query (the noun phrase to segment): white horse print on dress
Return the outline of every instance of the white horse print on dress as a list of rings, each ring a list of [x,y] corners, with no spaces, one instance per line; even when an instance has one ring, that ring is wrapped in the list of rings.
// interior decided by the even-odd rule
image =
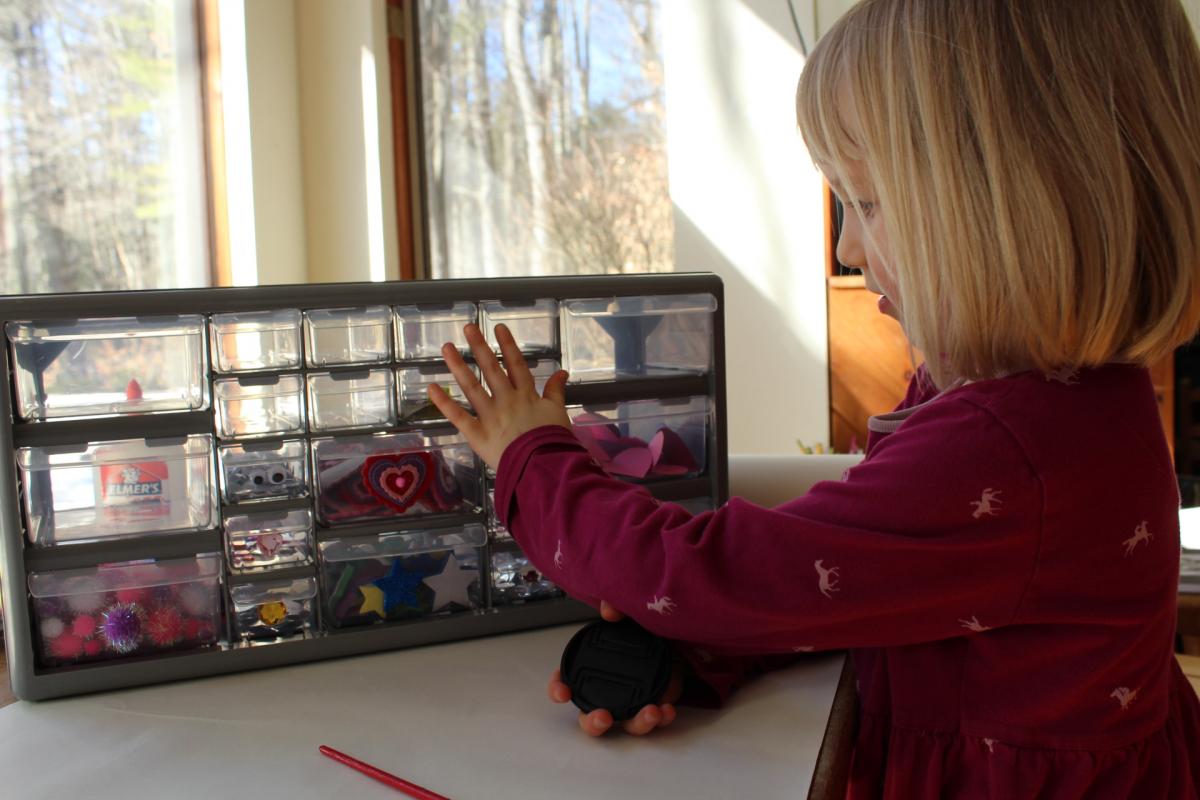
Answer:
[[[1078,370],[1069,368],[1062,368],[1045,374],[1046,381],[1056,381],[1067,386],[1072,386],[1079,383],[1078,376]]]
[[[667,596],[660,597],[654,596],[653,601],[646,604],[647,609],[652,610],[662,615],[669,615],[677,605]]]
[[[564,558],[560,539],[557,543],[557,548],[553,558],[553,563],[556,568],[561,570],[564,565]]]
[[[837,580],[839,572],[839,567],[833,567],[826,569],[822,566],[824,560],[818,560],[813,564],[819,576],[819,589],[823,595],[828,598],[832,598],[832,592],[839,591],[837,587]]]
[[[1001,502],[998,497],[1000,491],[989,487],[983,490],[980,500],[976,501],[970,501],[970,504],[975,507],[972,517],[978,519],[985,515],[995,515]]]
[[[1125,555],[1127,558],[1142,541],[1148,542],[1154,537],[1148,530],[1148,521],[1142,520],[1135,529],[1133,537],[1122,541],[1126,548]]]
[[[978,621],[977,616],[973,615],[969,620],[965,619],[957,620],[961,623],[962,627],[977,633],[991,630],[990,626],[984,626]]]
[[[1137,689],[1132,690],[1127,687],[1117,687],[1110,695],[1111,698],[1115,698],[1119,702],[1122,711],[1126,710],[1131,702],[1134,700],[1137,694]]]

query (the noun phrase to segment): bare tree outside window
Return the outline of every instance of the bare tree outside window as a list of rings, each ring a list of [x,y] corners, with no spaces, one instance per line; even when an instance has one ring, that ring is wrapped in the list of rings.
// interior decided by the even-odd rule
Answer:
[[[672,208],[667,189],[664,85],[659,28],[659,0],[420,0],[421,77],[431,277],[453,277],[660,272],[674,269]]]
[[[196,14],[193,0],[6,0],[0,3],[0,292],[9,294],[195,286],[209,284]]]

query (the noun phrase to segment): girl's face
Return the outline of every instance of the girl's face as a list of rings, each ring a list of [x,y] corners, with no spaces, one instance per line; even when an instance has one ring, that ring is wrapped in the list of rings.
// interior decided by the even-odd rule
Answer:
[[[895,274],[891,267],[891,258],[889,242],[876,201],[872,198],[850,198],[834,178],[829,178],[830,185],[844,206],[843,224],[836,250],[837,260],[845,266],[862,270],[867,290],[881,295],[878,304],[880,312],[892,317],[903,324]],[[870,185],[860,178],[864,171],[861,164],[853,164],[849,167],[859,172],[851,177],[855,186]],[[833,175],[830,171],[824,169],[825,175]]]

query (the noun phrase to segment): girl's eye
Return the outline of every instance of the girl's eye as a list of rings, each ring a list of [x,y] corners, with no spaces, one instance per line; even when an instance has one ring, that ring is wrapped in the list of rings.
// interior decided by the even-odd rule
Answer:
[[[853,205],[855,205],[859,208],[863,215],[863,217],[868,219],[872,217],[875,206],[874,201],[859,201]]]

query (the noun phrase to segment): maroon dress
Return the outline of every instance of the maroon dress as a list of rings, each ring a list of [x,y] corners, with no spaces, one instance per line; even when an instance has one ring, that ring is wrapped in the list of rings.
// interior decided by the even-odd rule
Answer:
[[[1147,371],[1116,365],[1076,373],[1025,373],[950,388],[939,394],[923,389],[920,372],[898,411],[872,419],[867,457],[837,481],[819,483],[803,496],[770,510],[734,497],[719,510],[696,515],[606,474],[567,429],[548,425],[521,436],[502,454],[495,494],[497,513],[535,564],[573,596],[596,604],[602,597],[655,633],[675,639],[696,673],[692,696],[718,702],[749,675],[797,653],[852,648],[861,712],[848,796],[899,798],[1200,798],[1200,704],[1173,657],[1179,563],[1178,492]]]

